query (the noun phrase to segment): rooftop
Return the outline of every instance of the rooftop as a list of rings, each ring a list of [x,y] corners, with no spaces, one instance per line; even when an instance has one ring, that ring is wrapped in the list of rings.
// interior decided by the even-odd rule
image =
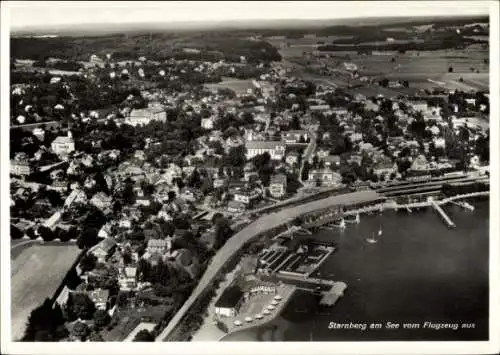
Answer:
[[[280,141],[247,141],[245,145],[247,149],[275,149],[280,146],[284,146],[284,144]]]
[[[271,184],[285,184],[287,180],[285,175],[283,174],[276,174],[271,177]]]
[[[64,136],[59,136],[54,139],[53,143],[58,144],[64,144],[73,143],[74,141],[72,137]]]
[[[215,304],[215,307],[235,307],[243,296],[243,293],[241,289],[236,285],[231,285],[227,288],[226,288],[219,298]]]

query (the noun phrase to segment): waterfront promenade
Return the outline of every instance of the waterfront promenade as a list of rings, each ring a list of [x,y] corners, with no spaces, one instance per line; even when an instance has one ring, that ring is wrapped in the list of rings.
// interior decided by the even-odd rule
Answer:
[[[298,217],[305,214],[326,209],[337,205],[346,204],[346,205],[366,202],[379,199],[380,195],[373,191],[361,191],[343,195],[333,196],[301,205],[292,207],[262,216],[247,226],[230,238],[222,248],[216,253],[201,279],[191,295],[175,315],[164,330],[158,336],[155,341],[167,341],[170,334],[187,313],[191,306],[196,302],[199,297],[213,281],[222,268],[245,244],[259,236],[271,230],[280,226],[284,226],[293,221]],[[345,212],[344,215],[361,213],[381,210],[388,208],[396,209],[410,207],[420,207],[429,206],[430,202],[424,202],[399,205],[394,202],[367,207]],[[488,195],[489,191],[459,195],[441,200],[439,204],[447,203],[457,199]]]

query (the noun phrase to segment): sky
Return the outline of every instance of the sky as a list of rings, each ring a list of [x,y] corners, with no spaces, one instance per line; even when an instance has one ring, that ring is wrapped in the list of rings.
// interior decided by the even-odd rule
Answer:
[[[76,24],[111,23],[177,22],[190,21],[206,21],[292,19],[333,19],[367,17],[465,15],[487,15],[490,3],[481,1],[436,1],[358,2],[294,1],[270,2],[246,1],[232,2],[212,1],[124,2],[101,1],[97,2],[81,1],[76,2],[64,1],[6,1],[10,27],[17,29],[25,27],[38,27]]]

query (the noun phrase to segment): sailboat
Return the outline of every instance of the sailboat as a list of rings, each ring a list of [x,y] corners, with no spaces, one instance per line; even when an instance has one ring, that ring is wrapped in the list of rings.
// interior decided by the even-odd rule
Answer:
[[[371,244],[374,244],[378,242],[378,241],[372,234],[372,237],[371,238],[367,238],[366,241]],[[382,228],[380,228],[378,232],[378,236],[381,237],[382,235]]]

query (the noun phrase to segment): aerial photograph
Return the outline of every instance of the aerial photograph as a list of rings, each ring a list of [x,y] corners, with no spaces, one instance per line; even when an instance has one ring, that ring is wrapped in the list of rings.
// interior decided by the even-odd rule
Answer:
[[[10,251],[10,304],[1,310],[10,314],[11,342],[242,342],[488,341],[490,337],[490,8],[457,6],[419,7],[414,11],[382,11],[377,3],[364,8],[332,2],[316,15],[302,2],[304,18],[297,19],[284,2],[252,12],[229,1],[227,11],[208,11],[209,2],[177,12],[166,3],[142,8],[135,1],[121,7],[37,5],[19,1],[9,7],[10,41],[8,99],[8,160],[9,192],[3,195],[11,215],[2,215],[11,231],[6,246]]]

